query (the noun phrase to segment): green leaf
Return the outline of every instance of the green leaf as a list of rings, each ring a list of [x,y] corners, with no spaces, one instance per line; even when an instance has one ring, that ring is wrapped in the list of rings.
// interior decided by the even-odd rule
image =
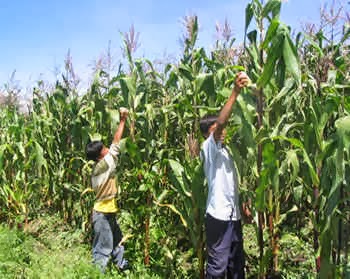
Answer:
[[[39,143],[35,141],[34,143],[35,145],[35,157],[37,169],[41,172],[41,168],[43,167],[48,171],[47,163],[45,158],[44,157],[44,151],[42,147]]]
[[[247,34],[247,36],[251,44],[256,45],[257,41],[257,30],[254,30],[250,32]]]
[[[190,81],[193,81],[194,79],[192,72],[192,69],[187,65],[181,64],[178,69],[180,74],[180,75],[184,77]]]
[[[260,69],[259,56],[257,48],[252,45],[246,48],[247,53],[248,51],[249,56],[252,61],[252,66],[256,72],[260,72]],[[252,68],[251,70],[253,70]]]
[[[227,98],[231,95],[232,89],[225,87],[223,89],[218,92],[218,94],[226,98]]]
[[[128,138],[125,141],[125,150],[129,155],[131,158],[135,160],[135,163],[140,163],[141,161],[141,156],[140,151],[136,143],[132,142],[132,140]]]
[[[250,2],[246,7],[245,12],[245,34],[247,34],[247,31],[250,24],[253,16],[254,14],[253,6]]]
[[[266,18],[271,12],[272,14],[272,19],[277,18],[280,16],[281,6],[281,0],[268,0],[268,1],[264,7],[263,6],[262,16]]]
[[[133,101],[133,109],[135,112],[141,103],[141,101],[144,95],[144,92],[140,92],[140,93],[136,95]]]
[[[0,145],[0,170],[3,170],[4,154],[4,153],[7,148],[7,144],[4,144]]]
[[[187,188],[188,185],[185,184],[184,177],[184,167],[178,162],[174,160],[170,159],[168,161],[171,168],[177,181],[181,188],[183,192],[186,196],[191,197],[191,194]]]
[[[337,129],[337,131],[343,135],[349,135],[350,131],[350,116],[344,116],[346,117],[339,118],[339,119],[335,121],[335,126]]]
[[[299,169],[299,162],[298,157],[296,151],[291,149],[286,152],[286,158],[288,165],[291,165],[292,167],[292,172],[291,179],[290,183],[294,182],[296,179],[298,175]]]
[[[270,24],[268,29],[263,43],[262,46],[263,49],[266,49],[269,45],[272,40],[276,35],[278,28],[280,25],[280,21],[277,19],[273,19]]]
[[[302,202],[302,198],[304,190],[302,189],[304,189],[303,185],[300,185],[295,187],[294,186],[293,191],[294,198],[298,203]]]
[[[19,152],[24,159],[26,156],[25,149],[23,145],[23,142],[17,142],[16,145],[18,149]]]
[[[106,108],[106,111],[110,119],[110,130],[113,135],[119,122],[119,111],[114,109],[110,109]]]
[[[286,67],[286,70],[291,74],[295,81],[297,85],[301,85],[301,74],[299,65],[297,52],[289,36],[285,36],[284,38],[283,47],[283,55],[284,63]]]
[[[126,106],[130,106],[131,101],[134,97],[136,94],[135,80],[131,77],[123,77],[119,79],[120,84],[124,101],[124,105]]]
[[[313,165],[311,160],[306,151],[302,142],[298,139],[294,138],[290,138],[282,136],[272,137],[273,140],[284,140],[289,142],[295,147],[299,148],[302,152],[303,157],[304,161],[308,166],[308,170],[314,186],[319,187],[319,182],[320,184],[319,178],[315,169],[315,166]]]
[[[315,43],[315,40],[309,35],[305,33],[303,35],[308,41],[313,48],[314,46],[314,48],[318,53],[320,57],[323,57],[324,55],[324,53],[322,49],[316,41]]]
[[[279,33],[281,34],[278,34],[272,39],[270,47],[267,54],[266,63],[264,66],[262,74],[258,80],[257,83],[259,88],[260,87],[264,87],[270,82],[275,70],[277,60],[281,57],[282,53],[282,49],[284,37],[284,34]]]
[[[173,71],[171,71],[169,75],[168,80],[166,82],[166,87],[176,87],[178,79],[178,77],[177,73],[176,73]]]
[[[214,106],[215,102],[215,94],[214,81],[213,74],[201,73],[196,76],[195,83],[195,90],[198,95],[201,91],[204,91],[209,98],[209,104],[210,106]]]
[[[102,139],[102,135],[98,133],[91,134],[89,133],[90,140],[93,141],[101,141]]]

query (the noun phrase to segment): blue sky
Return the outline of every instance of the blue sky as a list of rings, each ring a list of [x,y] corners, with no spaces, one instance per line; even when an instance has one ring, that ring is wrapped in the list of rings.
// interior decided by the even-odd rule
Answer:
[[[125,1],[113,0],[20,0],[9,1],[1,0],[0,8],[0,87],[8,80],[12,72],[16,69],[16,77],[23,85],[31,84],[39,78],[41,74],[43,79],[50,80],[54,79],[55,68],[62,68],[65,55],[69,48],[73,59],[73,64],[78,74],[83,80],[87,78],[91,72],[91,65],[107,48],[110,40],[112,53],[117,62],[121,57],[121,38],[119,32],[126,32],[133,23],[140,36],[141,45],[137,54],[151,59],[162,58],[166,54],[176,56],[180,51],[179,39],[182,33],[181,18],[186,15],[197,14],[199,19],[200,27],[198,46],[209,48],[213,44],[215,37],[215,22],[224,22],[226,17],[232,27],[238,42],[242,40],[242,33],[244,29],[244,19],[245,7],[251,1],[245,0],[134,0]],[[318,22],[320,6],[329,0],[285,0],[282,6],[281,20],[295,28],[299,28],[302,22]]]

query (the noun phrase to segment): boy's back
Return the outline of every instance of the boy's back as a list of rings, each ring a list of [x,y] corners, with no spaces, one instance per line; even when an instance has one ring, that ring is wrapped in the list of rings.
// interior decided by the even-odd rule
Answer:
[[[239,220],[241,217],[239,206],[238,182],[236,170],[234,166],[233,160],[226,148],[220,142],[216,142],[212,133],[203,143],[201,153],[201,157],[204,162],[204,170],[208,185],[208,195],[206,212],[215,218],[222,220]]]
[[[205,223],[206,230],[207,260],[206,278],[244,278],[244,262],[243,239],[241,221],[241,216],[239,208],[238,187],[238,183],[237,174],[234,165],[233,160],[230,156],[228,150],[222,145],[226,135],[225,127],[232,112],[232,108],[242,88],[246,86],[249,80],[246,74],[241,72],[237,74],[234,87],[230,96],[218,116],[208,115],[202,118],[200,122],[200,128],[203,135],[206,139],[202,146],[201,157],[204,162],[204,169],[208,185],[208,196]]]
[[[92,186],[96,194],[96,202],[107,200],[114,198],[117,192],[115,179],[116,167],[118,159],[119,153],[119,144],[111,144],[108,154],[102,159],[96,163],[93,170],[91,180]]]
[[[104,272],[110,259],[121,269],[128,268],[128,262],[123,258],[124,248],[120,243],[122,239],[122,233],[116,219],[116,215],[117,209],[115,201],[115,196],[117,192],[115,176],[117,161],[119,154],[119,143],[122,137],[128,113],[128,109],[120,108],[120,122],[113,138],[110,148],[105,147],[101,141],[94,141],[89,143],[86,148],[87,158],[96,162],[91,178],[92,186],[96,194],[96,201],[93,208],[92,221],[94,233],[92,252],[94,263],[98,265],[103,273]]]

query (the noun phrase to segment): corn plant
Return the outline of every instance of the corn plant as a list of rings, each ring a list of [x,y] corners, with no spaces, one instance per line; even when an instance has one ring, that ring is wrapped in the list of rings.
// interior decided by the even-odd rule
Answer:
[[[199,132],[199,118],[208,113],[217,113],[229,96],[237,71],[247,71],[254,84],[240,94],[228,127],[227,145],[235,160],[239,176],[241,201],[251,201],[255,221],[253,226],[256,231],[259,263],[256,276],[280,275],[288,277],[288,265],[283,266],[281,254],[284,249],[279,239],[296,239],[290,230],[295,230],[298,238],[313,243],[315,260],[309,274],[326,278],[345,277],[348,255],[349,190],[347,180],[349,176],[349,60],[349,30],[346,24],[339,39],[329,38],[324,31],[292,37],[290,28],[279,19],[282,1],[276,0],[263,1],[253,0],[246,7],[245,47],[232,56],[233,41],[226,21],[224,42],[218,44],[210,54],[197,45],[199,19],[195,16],[186,17],[185,23],[184,50],[178,62],[158,68],[150,60],[133,57],[138,38],[133,27],[129,36],[124,37],[126,65],[120,64],[115,73],[110,67],[97,69],[90,87],[82,94],[77,94],[77,81],[69,56],[66,61],[66,72],[60,81],[46,89],[39,83],[33,91],[32,110],[27,114],[20,113],[15,106],[0,109],[0,219],[9,223],[22,222],[27,224],[43,212],[59,212],[64,222],[88,229],[94,200],[89,180],[90,163],[86,161],[84,151],[86,143],[92,139],[102,139],[106,145],[110,142],[119,120],[118,107],[129,107],[130,115],[121,148],[121,156],[117,171],[119,216],[126,235],[133,235],[127,244],[129,253],[148,269],[168,277],[176,278],[189,276],[204,277],[205,241],[203,224],[205,211],[206,187],[198,154],[202,138]]]

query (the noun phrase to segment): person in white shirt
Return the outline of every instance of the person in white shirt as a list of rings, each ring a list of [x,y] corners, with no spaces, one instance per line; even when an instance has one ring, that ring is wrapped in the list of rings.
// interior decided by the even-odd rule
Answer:
[[[206,229],[207,259],[206,278],[245,278],[244,267],[245,264],[243,246],[243,239],[241,221],[241,214],[239,206],[238,179],[233,159],[225,147],[223,143],[226,133],[225,127],[232,112],[232,109],[240,92],[243,87],[248,86],[249,78],[245,72],[239,72],[236,77],[234,86],[231,95],[217,117],[210,115],[203,117],[200,121],[200,129],[205,139],[201,151],[201,158],[203,162],[204,171],[208,185],[208,194],[206,210]]]

